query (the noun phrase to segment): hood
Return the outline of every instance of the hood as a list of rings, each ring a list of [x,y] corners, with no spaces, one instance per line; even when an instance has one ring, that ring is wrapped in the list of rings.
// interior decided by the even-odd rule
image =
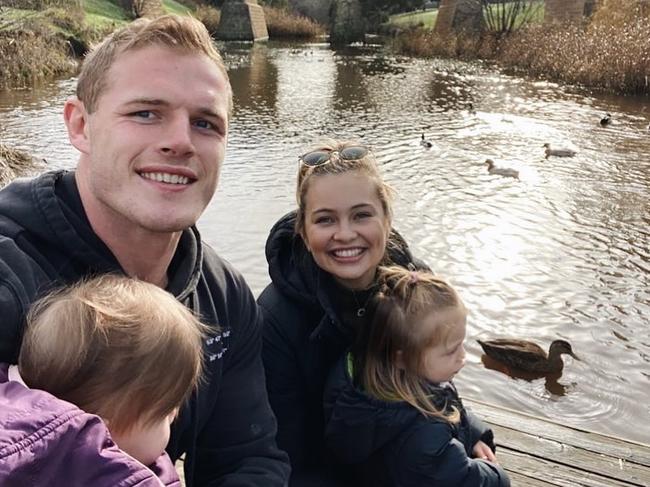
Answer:
[[[319,268],[308,251],[301,237],[295,234],[296,211],[292,211],[281,218],[272,228],[268,237],[265,250],[271,279],[283,294],[298,302],[313,305],[317,304],[322,300],[322,296],[317,296],[319,285]],[[388,245],[388,254],[393,263],[403,267],[416,268],[426,268],[426,265],[414,259],[404,239],[397,231],[391,230]],[[329,307],[320,302],[320,305],[326,309]]]
[[[295,234],[296,211],[292,211],[281,218],[272,228],[266,243],[265,251],[271,279],[283,294],[300,303],[304,303],[312,306],[319,303],[316,297],[318,286],[318,267],[305,246],[301,237]]]
[[[20,248],[34,259],[51,275],[57,275],[67,280],[77,280],[81,268],[84,274],[111,272],[122,268],[110,250],[93,231],[83,209],[73,172],[67,171],[55,171],[45,173],[33,179],[17,179],[0,192],[0,226],[3,234],[12,237]],[[202,255],[200,237],[194,227],[183,232],[177,251],[170,265],[170,282],[167,289],[183,301],[198,283]]]

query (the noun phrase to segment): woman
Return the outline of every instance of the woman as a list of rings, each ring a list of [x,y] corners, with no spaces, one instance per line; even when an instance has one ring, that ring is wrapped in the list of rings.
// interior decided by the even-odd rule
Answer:
[[[272,229],[265,248],[272,282],[259,297],[265,320],[263,353],[270,401],[278,421],[278,445],[289,454],[292,465],[292,487],[311,485],[345,485],[349,475],[340,467],[332,467],[324,448],[323,389],[328,374],[335,361],[350,345],[356,329],[367,320],[366,306],[376,291],[375,275],[379,264],[391,264],[412,269],[426,267],[413,258],[404,240],[391,229],[392,211],[391,191],[380,175],[374,155],[364,146],[347,142],[328,141],[300,157],[297,187],[298,210],[282,217]]]

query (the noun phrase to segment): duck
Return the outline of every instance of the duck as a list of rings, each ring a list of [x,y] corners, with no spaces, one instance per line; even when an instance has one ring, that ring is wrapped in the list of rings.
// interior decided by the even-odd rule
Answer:
[[[519,171],[511,168],[506,168],[496,167],[492,159],[487,159],[485,162],[487,165],[488,174],[499,175],[506,177],[512,177],[518,179],[519,177]]]
[[[431,148],[433,145],[430,141],[426,140],[425,137],[424,133],[422,133],[420,143],[420,145],[426,148]]]
[[[576,151],[569,149],[564,148],[558,149],[552,149],[550,143],[546,143],[542,146],[545,148],[545,158],[548,160],[549,156],[566,157],[572,157],[576,155]]]
[[[611,115],[608,113],[606,113],[604,117],[600,120],[600,125],[602,126],[606,126],[610,124],[611,122]]]
[[[488,340],[477,340],[487,356],[504,364],[520,370],[529,372],[546,373],[561,372],[564,365],[561,355],[568,354],[575,359],[580,360],[574,353],[569,342],[565,340],[554,340],[550,345],[548,354],[537,344],[527,340],[507,338]]]

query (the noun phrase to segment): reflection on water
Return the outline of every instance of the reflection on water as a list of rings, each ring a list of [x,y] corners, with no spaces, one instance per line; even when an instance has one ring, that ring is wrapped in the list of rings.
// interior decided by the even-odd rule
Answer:
[[[458,287],[470,311],[468,334],[468,364],[457,379],[462,394],[559,421],[649,443],[650,433],[636,426],[650,415],[650,207],[650,103],[648,99],[594,96],[585,91],[506,75],[482,64],[394,57],[372,46],[331,51],[326,44],[291,45],[270,43],[265,45],[229,45],[224,51],[234,87],[235,104],[228,153],[218,193],[199,223],[205,238],[241,270],[258,293],[268,281],[264,252],[266,234],[275,220],[294,206],[294,183],[298,155],[312,140],[325,135],[359,139],[375,148],[387,178],[397,191],[395,226],[409,239],[415,252]],[[0,93],[0,139],[48,159],[50,167],[73,167],[76,157],[63,131],[61,109],[64,98],[73,92],[74,79],[31,91]],[[569,339],[582,362],[568,360],[561,378],[513,378],[483,364],[476,338],[511,336],[533,340],[545,346],[556,338]],[[483,161],[487,158],[520,171],[521,181],[488,175]],[[577,149],[576,158],[544,158],[543,143]],[[613,115],[613,124],[603,129],[598,122],[606,111]],[[434,147],[426,149],[418,144],[423,131]]]

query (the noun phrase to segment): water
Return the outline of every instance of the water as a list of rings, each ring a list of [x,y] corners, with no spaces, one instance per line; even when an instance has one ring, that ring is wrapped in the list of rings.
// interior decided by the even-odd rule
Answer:
[[[252,46],[230,45],[224,51],[236,95],[228,153],[218,193],[199,223],[205,239],[242,271],[257,294],[269,282],[263,247],[269,229],[277,218],[294,207],[294,186],[298,154],[317,138],[326,135],[360,139],[375,148],[387,179],[398,192],[394,225],[407,237],[415,253],[457,286],[471,312],[468,327],[468,364],[456,380],[461,394],[576,426],[650,444],[650,222],[650,99],[597,96],[584,90],[507,75],[483,64],[395,57],[374,46],[334,51],[324,44],[273,44]],[[63,80],[37,90],[0,93],[0,140],[46,158],[51,168],[73,167],[77,158],[64,133],[61,112],[63,100],[73,92],[75,80]],[[568,359],[561,379],[514,379],[484,366],[476,338],[512,336],[534,340],[546,347],[555,337],[569,340],[582,361]],[[482,162],[488,157],[520,171],[521,181],[488,175]],[[543,143],[574,148],[579,154],[572,159],[543,158]],[[613,114],[613,125],[603,129],[598,122],[605,112]],[[419,145],[422,132],[433,144],[430,150]],[[466,109],[471,101],[477,113]]]

